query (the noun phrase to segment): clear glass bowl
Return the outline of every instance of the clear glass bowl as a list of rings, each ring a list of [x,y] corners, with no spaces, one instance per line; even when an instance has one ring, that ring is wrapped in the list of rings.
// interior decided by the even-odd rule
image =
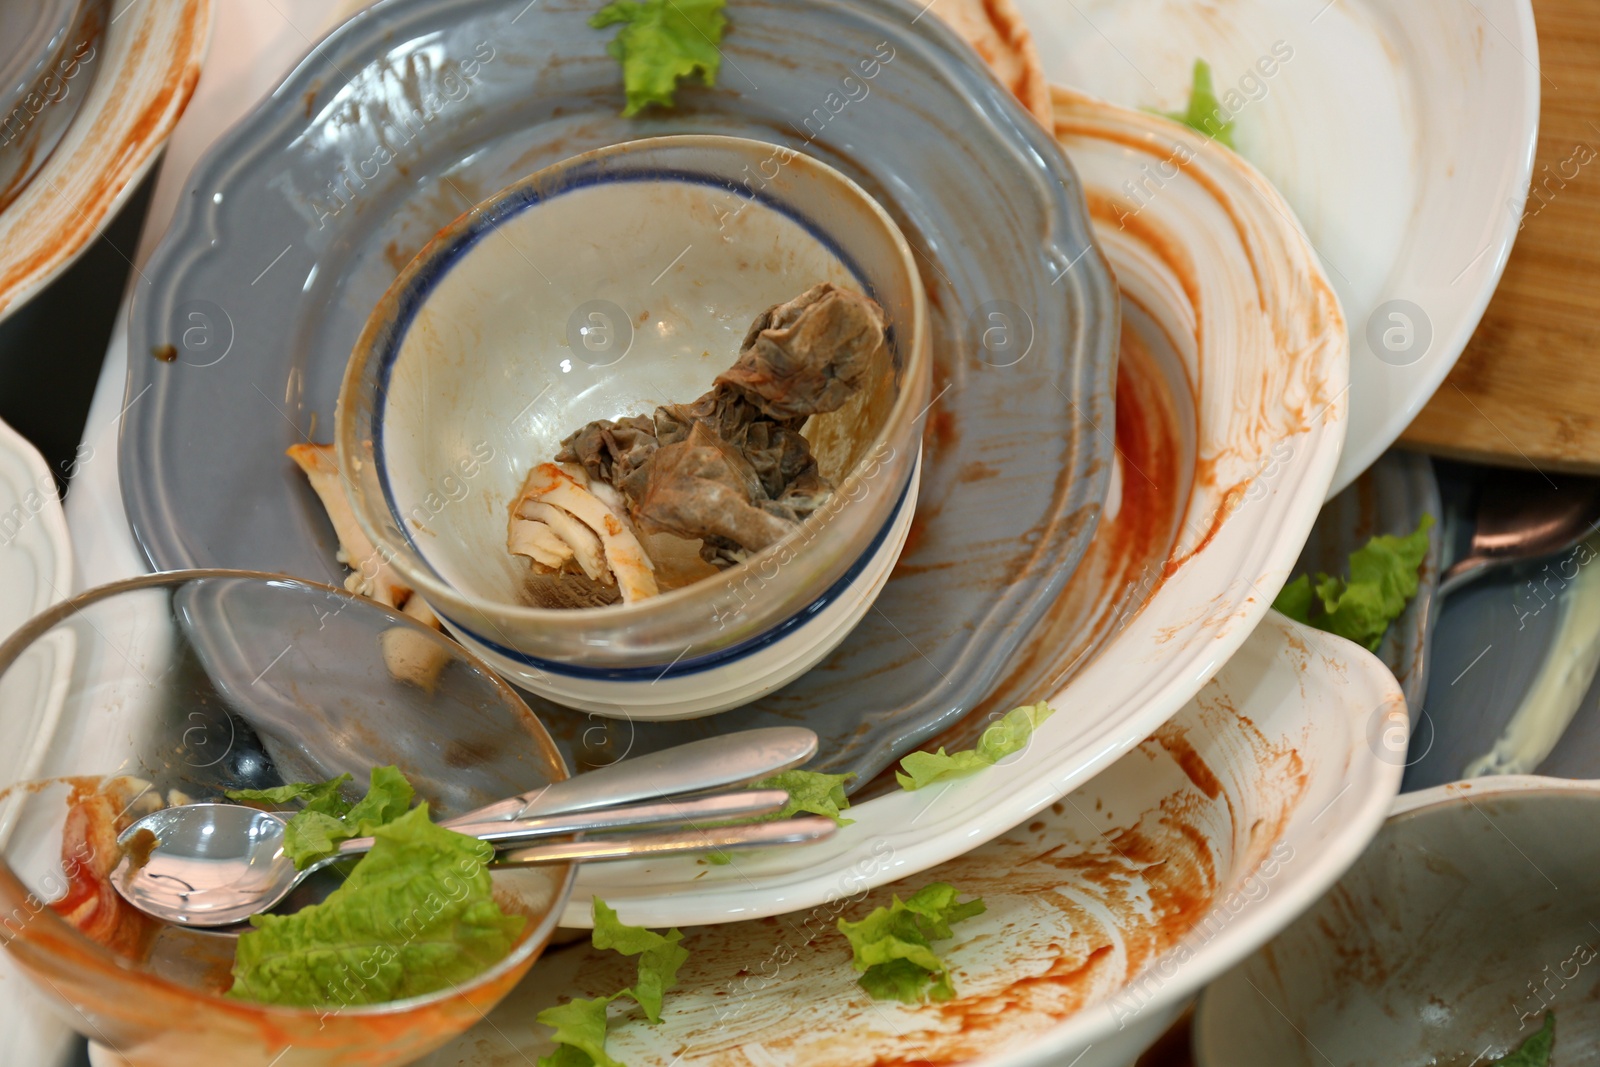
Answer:
[[[882,207],[842,173],[794,150],[743,138],[693,135],[644,139],[595,150],[547,168],[493,195],[446,228],[407,266],[375,309],[355,347],[341,390],[336,438],[354,509],[378,550],[451,624],[537,665],[624,671],[686,663],[749,643],[801,614],[818,612],[883,536],[911,483],[931,388],[926,296],[909,245]],[[755,315],[825,279],[865,291],[885,307],[891,338],[865,389],[840,411],[813,417],[805,429],[835,496],[785,540],[711,578],[633,604],[573,609],[530,606],[522,600],[528,564],[505,551],[507,510],[530,467],[553,459],[563,437],[593,419],[651,413],[658,404],[693,401],[735,360],[743,334]]]
[[[8,740],[0,762],[0,944],[72,1026],[135,1064],[153,1067],[300,1067],[360,1062],[375,1067],[409,1061],[469,1027],[513,987],[543,950],[572,883],[571,865],[494,871],[496,899],[529,920],[510,956],[471,982],[445,992],[377,1006],[313,1010],[271,1007],[226,998],[234,941],[221,935],[127,922],[122,901],[99,875],[119,859],[113,834],[133,818],[168,803],[219,797],[222,790],[349,774],[363,783],[373,765],[397,764],[440,818],[566,777],[565,767],[543,727],[514,692],[461,646],[368,600],[310,582],[240,571],[187,571],[150,575],[90,590],[37,616],[0,645],[0,712]],[[71,893],[78,926],[49,906]],[[70,805],[79,829],[63,846]]]

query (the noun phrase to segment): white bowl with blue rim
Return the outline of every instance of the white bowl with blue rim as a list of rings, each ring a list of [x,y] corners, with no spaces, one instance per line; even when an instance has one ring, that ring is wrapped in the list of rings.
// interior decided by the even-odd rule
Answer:
[[[354,350],[340,393],[336,442],[355,512],[374,543],[463,642],[518,684],[553,700],[602,715],[643,719],[689,718],[736,707],[793,681],[839,644],[869,609],[905,544],[917,496],[921,434],[932,381],[926,298],[909,246],[893,221],[862,189],[836,170],[791,149],[742,138],[692,135],[646,139],[602,148],[553,165],[493,195],[441,231],[399,275],[373,312]],[[508,509],[530,467],[554,459],[563,437],[593,419],[624,417],[699,397],[731,362],[753,317],[823,280],[867,293],[884,308],[890,336],[862,403],[813,419],[804,427],[835,497],[788,538],[714,577],[634,603],[575,609],[526,603],[527,562],[504,547]]]

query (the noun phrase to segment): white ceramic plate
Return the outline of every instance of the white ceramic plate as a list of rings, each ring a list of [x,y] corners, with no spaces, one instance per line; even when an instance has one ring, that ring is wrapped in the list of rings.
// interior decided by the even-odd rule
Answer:
[[[752,1067],[978,1062],[1011,1067],[1127,1063],[1159,1035],[1196,989],[1272,936],[1337,879],[1378,829],[1400,784],[1403,754],[1370,745],[1372,721],[1405,721],[1403,696],[1382,663],[1354,645],[1271,615],[1174,720],[1099,776],[1011,832],[916,878],[866,895],[849,879],[836,879],[832,898],[807,912],[687,931],[688,960],[658,1028],[645,1025],[637,1012],[617,1013],[607,1051],[632,1067]],[[962,924],[941,954],[952,968],[958,998],[922,1008],[869,1000],[856,985],[847,944],[834,925],[937,879],[984,899],[987,912]],[[631,960],[581,946],[550,952],[485,1022],[423,1062],[430,1067],[518,1067],[549,1051],[548,1029],[534,1021],[537,1011],[564,998],[602,995],[630,983]],[[640,918],[626,902],[619,909],[625,922]]]
[[[1347,349],[1337,302],[1291,215],[1268,183],[1243,160],[1164,120],[1057,91],[1057,131],[1084,183],[1098,235],[1123,289],[1126,323],[1143,333],[1148,348],[1166,347],[1197,438],[1198,453],[1175,544],[1141,613],[1120,619],[1095,656],[1060,689],[1035,689],[1025,699],[1048,697],[1057,711],[1008,769],[913,793],[895,790],[850,809],[856,823],[821,845],[737,857],[724,867],[689,858],[594,865],[584,870],[563,922],[587,926],[592,894],[619,904],[634,921],[660,925],[719,922],[811,908],[838,894],[843,880],[859,888],[882,885],[951,859],[1025,821],[1107,767],[1172,716],[1224,664],[1264,615],[1292,566],[1324,499],[1344,434]],[[1141,210],[1120,191],[1142,171],[1178,156],[1188,161]],[[1112,500],[1095,541],[1132,536],[1123,526],[1139,520]],[[1120,485],[1148,478],[1142,470],[1122,470]]]
[[[69,592],[73,568],[69,536],[51,472],[37,451],[5,423],[0,421],[0,635],[6,635],[29,618]],[[17,973],[8,957],[0,952],[0,1034],[5,1034],[7,1062],[51,1066],[68,1061],[79,1040]],[[49,737],[51,723],[30,719],[18,721],[4,713],[6,708],[60,707],[37,691],[62,684],[71,667],[70,650],[62,649],[63,656],[36,676],[11,678],[0,692],[0,761],[29,761],[41,758],[34,739]],[[29,687],[30,692],[18,693],[12,685]]]
[[[1348,442],[1330,491],[1341,490],[1393,442],[1439,386],[1470,337],[1500,277],[1517,230],[1534,158],[1540,94],[1537,42],[1530,0],[1238,0],[1225,4],[1177,0],[1019,0],[1049,78],[1127,106],[1183,110],[1196,57],[1209,61],[1219,98],[1233,112],[1238,149],[1273,181],[1305,227],[1345,308],[1351,332],[1351,410]]]
[[[0,318],[39,291],[87,247],[125,201],[153,161],[194,91],[209,34],[212,0],[113,0],[108,24],[96,46],[94,60],[80,64],[87,89],[67,81],[62,99],[77,90],[87,93],[64,136],[18,196],[0,214]]]

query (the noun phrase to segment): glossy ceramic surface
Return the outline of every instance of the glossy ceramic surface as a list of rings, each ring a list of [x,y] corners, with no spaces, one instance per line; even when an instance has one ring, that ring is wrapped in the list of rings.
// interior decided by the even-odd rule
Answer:
[[[0,317],[40,290],[92,242],[142,178],[183,111],[199,75],[211,23],[211,0],[115,0],[91,61],[79,60],[64,88],[83,94],[78,112],[43,165],[0,215]]]
[[[801,720],[823,733],[833,768],[870,772],[975,706],[1060,590],[1090,537],[1111,476],[1116,293],[1086,225],[1076,178],[1044,132],[937,23],[892,0],[817,2],[798,23],[789,4],[735,1],[720,87],[682,90],[676,110],[624,121],[617,65],[587,22],[589,3],[381,2],[336,33],[264,105],[220,142],[201,166],[133,307],[129,396],[151,389],[126,415],[119,459],[128,514],[149,559],[158,566],[227,562],[339,580],[331,528],[283,449],[303,437],[331,438],[334,397],[351,347],[370,309],[416,249],[475,200],[553,161],[631,137],[678,132],[742,134],[800,147],[854,179],[887,209],[913,246],[929,296],[936,369],[918,520],[900,567],[848,644],[796,686],[715,721],[719,729]],[[707,727],[606,726],[581,714],[541,713],[578,764],[602,764],[629,750],[686,740]],[[996,313],[1015,328],[980,344]],[[953,160],[949,142],[969,146]]]
[[[1273,941],[1205,991],[1195,1017],[1195,1054],[1200,1067],[1395,1065],[1402,1067],[1495,1061],[1539,1029],[1548,1010],[1556,1015],[1553,1064],[1592,1064],[1600,1023],[1594,1007],[1600,974],[1593,904],[1600,891],[1600,849],[1593,834],[1573,831],[1592,825],[1600,811],[1600,784],[1512,776],[1474,780],[1406,795],[1369,849],[1333,890]]]
[[[795,679],[836,647],[861,619],[889,576],[910,529],[931,376],[926,298],[912,251],[893,222],[854,182],[807,155],[747,138],[676,136],[623,142],[557,163],[495,194],[437,235],[380,300],[357,343],[339,398],[338,445],[353,508],[380,554],[456,633],[519,684],[570,707],[633,719],[683,719],[743,705]],[[634,602],[587,608],[551,607],[529,592],[529,561],[505,551],[507,517],[531,469],[556,458],[567,435],[595,419],[626,419],[703,396],[739,351],[752,318],[823,283],[870,296],[882,310],[886,343],[876,345],[847,404],[808,420],[804,430],[831,495],[789,536],[740,564]]]
[[[1445,518],[1439,489],[1430,458],[1412,452],[1390,451],[1324,506],[1295,568],[1295,575],[1320,572],[1347,576],[1350,555],[1378,535],[1406,536],[1415,530],[1425,514],[1433,518],[1428,552],[1419,571],[1418,592],[1392,624],[1376,652],[1401,683],[1412,722],[1412,731],[1424,745],[1432,728],[1422,716],[1427,691],[1429,651],[1438,609],[1436,595],[1439,578],[1442,534]]]
[[[634,1067],[689,1062],[731,1067],[746,1064],[850,1065],[875,1062],[1098,1065],[1127,1063],[1152,1041],[1197,988],[1273,934],[1336,879],[1376,830],[1399,783],[1400,767],[1368,748],[1367,725],[1376,708],[1400,708],[1400,692],[1380,662],[1355,646],[1271,616],[1177,717],[1098,776],[997,839],[912,879],[868,892],[865,871],[840,871],[828,901],[789,915],[687,931],[690,957],[658,1027],[627,1013],[613,1025],[607,1051]],[[856,985],[847,944],[834,925],[938,879],[985,900],[986,914],[962,923],[940,951],[953,970],[957,999],[918,1007],[871,1001]],[[485,1023],[423,1062],[429,1067],[519,1065],[549,1051],[548,1029],[533,1021],[536,1011],[567,997],[598,995],[615,986],[632,962],[579,945],[551,953]],[[895,844],[880,842],[879,865],[894,862]],[[625,921],[641,920],[625,903],[618,910]]]
[[[498,899],[529,918],[522,938],[506,959],[456,989],[373,1007],[324,1011],[265,1007],[225,998],[233,941],[170,927],[141,930],[108,919],[121,904],[104,876],[120,857],[93,829],[64,841],[63,823],[116,830],[117,821],[187,798],[215,798],[225,789],[324,779],[345,771],[364,778],[374,765],[397,764],[441,817],[566,776],[548,736],[507,686],[457,645],[397,614],[331,588],[244,572],[186,572],[142,577],[90,591],[45,611],[0,645],[0,688],[15,674],[69,658],[70,676],[31,704],[7,704],[7,713],[49,724],[42,761],[0,781],[0,912],[7,916],[4,949],[64,1019],[141,1067],[348,1063],[353,1054],[374,1065],[399,1063],[464,1029],[515,984],[544,947],[573,876],[570,865],[495,871]],[[119,951],[91,940],[41,902],[62,899],[69,889]],[[423,674],[403,669],[424,659],[432,664]]]
[[[869,783],[850,814],[857,822],[805,856],[752,856],[718,868],[695,863],[622,864],[583,873],[563,921],[583,925],[592,893],[652,923],[699,923],[795,911],[832,899],[843,872],[861,872],[866,887],[898,880],[954,857],[1020,823],[1089,779],[1170,718],[1222,666],[1269,609],[1321,507],[1343,430],[1344,334],[1336,303],[1302,238],[1263,179],[1237,157],[1153,117],[1058,91],[1057,131],[1084,179],[1098,234],[1115,268],[1126,308],[1118,419],[1119,469],[1106,515],[1088,556],[1033,638],[1004,667],[1001,682],[976,711],[926,746],[970,747],[996,714],[1047,697],[1057,710],[1006,773],[911,794],[882,781]],[[1133,219],[1123,184],[1176,152],[1189,161]]]
[[[1533,164],[1541,87],[1533,10],[1529,0],[1355,0],[1238,0],[1224,4],[1170,0],[1018,0],[1049,78],[1127,106],[1183,110],[1196,58],[1209,61],[1218,98],[1233,120],[1238,149],[1273,182],[1306,230],[1347,313],[1351,347],[1350,434],[1332,489],[1340,491],[1389,447],[1437,388],[1469,339],[1499,279],[1523,214]]]

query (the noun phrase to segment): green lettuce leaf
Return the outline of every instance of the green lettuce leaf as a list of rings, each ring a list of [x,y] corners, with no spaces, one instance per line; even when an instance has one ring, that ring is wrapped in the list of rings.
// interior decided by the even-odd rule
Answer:
[[[801,770],[789,770],[751,784],[750,789],[785,789],[789,795],[789,801],[778,811],[739,822],[761,822],[788,818],[801,813],[812,814],[830,818],[840,827],[851,825],[855,820],[842,817],[841,811],[850,806],[843,785],[856,776],[853,772],[838,775]],[[703,858],[712,865],[725,865],[731,862],[731,854],[722,850],[709,850]]]
[[[608,46],[608,52],[621,63],[626,94],[625,116],[631,116],[653,104],[672,107],[678,80],[699,74],[705,85],[714,87],[721,56],[718,46],[728,22],[723,14],[725,0],[615,0],[595,14],[588,24],[597,29],[620,23],[624,25]]]
[[[278,808],[299,801],[304,808],[289,820],[285,835],[284,852],[300,870],[334,851],[339,842],[354,837],[370,836],[373,830],[394,820],[407,811],[414,797],[413,787],[395,766],[383,766],[371,770],[368,792],[353,805],[342,796],[341,788],[352,779],[349,773],[320,783],[292,783],[267,789],[226,791],[225,796],[236,802]]]
[[[839,775],[802,770],[788,770],[754,783],[748,788],[755,789],[785,789],[789,795],[789,802],[777,811],[758,817],[755,821],[770,821],[787,818],[803,813],[828,817],[840,827],[851,825],[855,820],[842,817],[841,813],[850,803],[843,788],[845,783],[856,776],[853,772]]]
[[[596,896],[592,903],[593,927],[592,942],[595,948],[616,951],[624,956],[640,956],[635,985],[618,992],[615,996],[629,996],[641,1005],[649,1021],[654,1025],[661,1021],[660,1012],[665,993],[675,986],[677,971],[688,958],[688,951],[681,947],[682,933],[674,928],[664,935],[639,926],[632,926],[619,922],[615,911]]]
[[[1547,1011],[1542,1028],[1526,1039],[1515,1049],[1505,1056],[1491,1062],[1487,1067],[1548,1067],[1553,1049],[1555,1030],[1554,1014]]]
[[[1054,712],[1045,701],[1012,709],[985,730],[975,749],[947,753],[942,746],[936,753],[914,752],[901,760],[901,770],[896,772],[896,778],[901,787],[908,790],[920,789],[937,782],[965,776],[994,765],[1004,758],[1025,748],[1035,729]]]
[[[952,937],[951,925],[986,911],[982,900],[957,901],[958,891],[948,884],[936,882],[922,888],[904,901],[894,896],[889,907],[879,907],[859,921],[838,920],[838,928],[851,943],[854,968],[863,974],[857,983],[875,999],[893,999],[914,1005],[928,998],[945,1001],[956,995],[945,964],[932,947],[932,941]]]
[[[1232,149],[1236,149],[1232,135],[1235,124],[1225,118],[1226,112],[1214,90],[1211,70],[1208,63],[1200,59],[1196,59],[1193,70],[1191,91],[1187,110],[1180,112],[1161,112],[1164,116],[1186,125]]]
[[[320,812],[336,816],[344,814],[352,807],[341,794],[342,787],[353,779],[347,773],[326,781],[317,783],[291,783],[281,786],[257,790],[247,789],[226,791],[224,796],[235,802],[277,809],[296,802],[302,803],[306,811]]]
[[[540,1011],[535,1018],[539,1023],[553,1027],[557,1046],[553,1053],[537,1058],[538,1067],[625,1067],[608,1055],[605,1048],[608,1028],[607,1007],[620,994],[592,999],[575,999]]]
[[[340,842],[350,838],[372,836],[375,829],[391,822],[407,812],[414,796],[413,788],[396,766],[374,767],[371,772],[368,793],[353,806],[338,798],[338,803],[320,803],[315,807],[309,806],[289,820],[284,838],[284,851],[299,870],[332,853]]]
[[[1283,586],[1273,604],[1275,610],[1300,623],[1309,625],[1314,595],[1311,587],[1309,574],[1303,574]]]
[[[615,951],[626,956],[640,956],[635,984],[604,997],[589,1000],[577,999],[540,1011],[536,1020],[555,1029],[556,1051],[539,1059],[536,1067],[625,1067],[606,1053],[607,1006],[619,998],[628,997],[639,1003],[651,1025],[661,1023],[661,1010],[665,994],[675,987],[677,972],[689,955],[680,943],[683,936],[676,927],[663,934],[620,922],[615,911],[600,898],[592,898],[593,929],[591,942],[596,949]]]
[[[353,869],[348,879],[323,902],[289,915],[257,915],[250,920],[253,928],[238,939],[230,997],[278,1005],[319,1007],[375,1004],[427,994],[468,981],[509,955],[526,922],[524,916],[507,914],[494,902],[488,864],[493,854],[491,845],[432,824],[425,803],[385,825],[371,829],[376,845]]]
[[[369,788],[365,796],[343,816],[347,824],[362,831],[349,836],[370,836],[370,827],[382,826],[397,819],[408,811],[414,797],[414,788],[395,766],[374,767],[370,774]]]
[[[354,836],[367,836],[355,834],[342,818],[317,812],[306,811],[297,814],[288,821],[284,837],[283,851],[299,869],[304,869],[317,860],[334,852],[340,842]]]
[[[1314,579],[1305,574],[1285,586],[1272,606],[1290,618],[1346,638],[1376,652],[1391,623],[1402,614],[1419,587],[1418,570],[1428,550],[1428,532],[1434,522],[1432,515],[1423,515],[1416,530],[1406,536],[1378,535],[1350,556],[1349,580],[1320,573]]]

